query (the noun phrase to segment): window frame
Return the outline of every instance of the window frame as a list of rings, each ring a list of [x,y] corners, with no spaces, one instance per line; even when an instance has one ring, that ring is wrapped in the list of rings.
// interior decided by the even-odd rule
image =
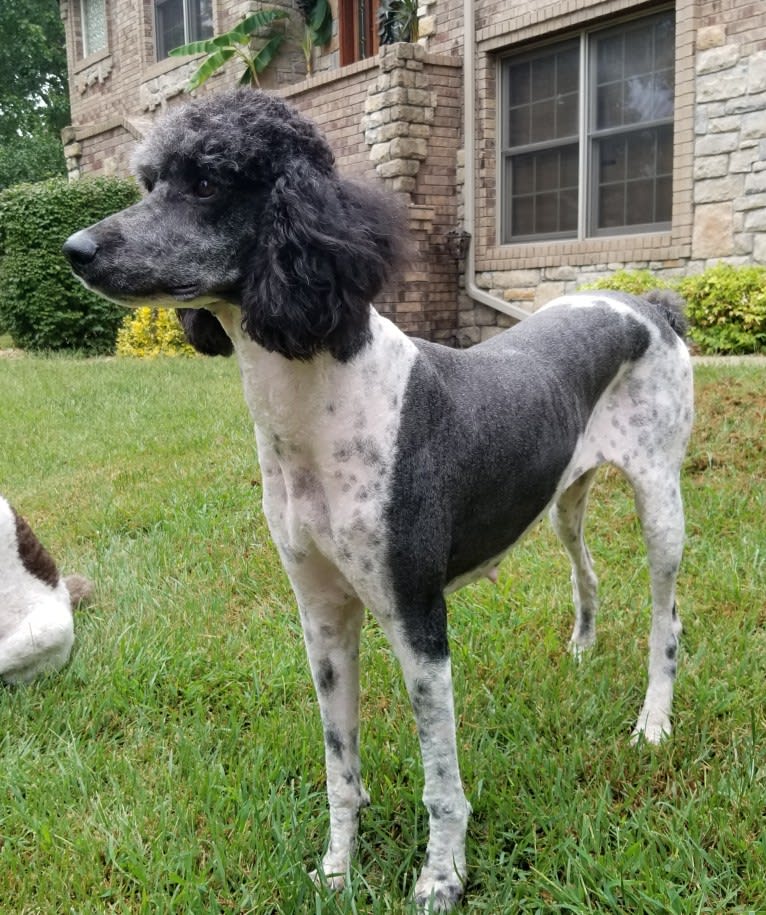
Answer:
[[[90,48],[88,40],[88,19],[86,7],[88,0],[79,0],[80,28],[80,40],[82,56],[83,59],[106,52],[109,46],[109,28],[107,4],[107,0],[102,0],[102,4],[104,12],[104,38],[103,43],[100,47],[94,48]]]
[[[374,56],[379,51],[379,39],[377,13],[379,6],[378,0],[338,0],[338,25],[339,59],[340,67]]]
[[[673,85],[673,110],[669,116],[616,127],[598,129],[596,124],[597,82],[595,75],[596,60],[594,37],[628,30],[631,23],[648,22],[670,15],[676,28],[675,5],[663,5],[652,10],[621,17],[615,21],[587,26],[542,42],[499,55],[497,61],[497,84],[500,88],[497,115],[497,135],[499,139],[496,186],[500,190],[497,205],[497,243],[501,246],[539,244],[559,241],[578,242],[601,238],[613,238],[639,234],[666,233],[672,229],[672,201],[674,173],[673,153],[675,149],[671,143],[671,214],[669,220],[602,228],[598,228],[598,142],[610,136],[621,137],[637,131],[669,127],[675,137],[677,86]],[[548,141],[510,146],[508,134],[510,127],[510,69],[513,63],[540,58],[546,50],[570,45],[579,43],[578,132],[575,140],[555,138]],[[509,174],[509,163],[514,156],[555,149],[571,142],[578,143],[578,209],[575,230],[512,235],[512,197]],[[674,43],[673,66],[677,67],[677,48]],[[655,170],[652,177],[655,182],[660,176]]]
[[[211,25],[211,35],[194,35],[193,24],[195,19],[191,7],[193,3],[201,7],[204,0],[181,0],[184,38],[177,46],[195,41],[204,40],[211,37],[215,34],[215,26]],[[153,16],[155,61],[159,62],[169,59],[169,53],[160,54],[160,45],[161,31],[159,27],[159,8],[172,0],[153,0],[152,6]],[[214,16],[214,0],[210,0],[211,22]],[[168,52],[173,49],[169,47]]]

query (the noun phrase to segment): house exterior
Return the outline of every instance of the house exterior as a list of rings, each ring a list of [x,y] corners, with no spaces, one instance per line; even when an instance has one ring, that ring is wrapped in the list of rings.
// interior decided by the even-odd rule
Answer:
[[[766,7],[753,0],[692,0],[639,4],[625,0],[421,0],[418,42],[377,46],[377,0],[331,0],[334,33],[326,46],[311,51],[309,68],[301,47],[302,21],[294,0],[274,0],[290,12],[287,41],[261,83],[315,119],[327,135],[343,172],[383,183],[407,201],[412,235],[413,266],[378,303],[405,331],[461,345],[477,342],[538,308],[555,295],[624,266],[673,275],[702,269],[713,262],[766,263]],[[62,0],[69,60],[72,125],[63,132],[70,177],[128,172],[131,149],[163,109],[184,102],[184,87],[197,61],[166,56],[171,47],[227,30],[260,5],[241,0]],[[239,74],[234,66],[211,79],[200,91],[214,91],[236,82]]]

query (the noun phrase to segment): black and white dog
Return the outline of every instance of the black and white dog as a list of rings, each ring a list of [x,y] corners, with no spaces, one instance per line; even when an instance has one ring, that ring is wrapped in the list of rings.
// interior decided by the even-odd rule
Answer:
[[[80,575],[61,577],[53,559],[40,542],[27,522],[0,495],[0,679],[11,684],[24,684],[45,673],[58,670],[68,662],[74,640],[73,608],[91,595],[92,584]]]
[[[692,377],[679,309],[660,295],[647,299],[602,292],[561,297],[522,324],[466,352],[408,338],[368,305],[396,266],[402,231],[389,199],[338,176],[330,149],[313,124],[273,97],[242,89],[205,99],[170,113],[139,148],[135,169],[148,194],[140,203],[72,236],[64,245],[74,269],[88,286],[125,305],[186,305],[182,318],[191,342],[207,353],[236,351],[261,461],[265,514],[298,603],[325,734],[330,833],[320,877],[338,887],[348,871],[361,808],[368,803],[359,760],[359,643],[364,607],[379,621],[402,665],[418,726],[431,828],[426,860],[414,893],[419,904],[447,912],[461,895],[466,874],[464,844],[469,811],[458,770],[445,593],[495,570],[505,553],[548,510],[572,562],[576,619],[571,646],[576,653],[594,643],[597,583],[582,535],[587,496],[596,468],[607,461],[623,470],[633,486],[648,551],[653,606],[648,691],[634,732],[653,743],[669,732],[680,622],[675,607],[675,584],[685,538],[679,476],[692,421]]]

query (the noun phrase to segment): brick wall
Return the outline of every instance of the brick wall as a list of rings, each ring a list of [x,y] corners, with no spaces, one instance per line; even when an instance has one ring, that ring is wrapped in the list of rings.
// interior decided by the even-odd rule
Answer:
[[[295,76],[305,60],[289,72],[290,54],[281,58],[265,84],[317,121],[334,150],[339,168],[344,174],[386,185],[392,193],[400,194],[410,216],[412,267],[400,277],[393,278],[389,289],[376,304],[408,333],[454,341],[458,324],[457,307],[458,263],[446,246],[446,235],[457,226],[455,175],[456,150],[459,144],[462,72],[460,59],[431,55],[418,46],[397,46],[400,50],[383,49],[380,56],[339,69],[316,70],[315,75],[296,81]],[[165,108],[185,101],[184,86],[197,64],[175,60],[152,61],[152,43],[146,41],[148,16],[151,10],[148,0],[126,0],[109,6],[113,13],[109,31],[109,48],[90,59],[78,59],[77,17],[79,5],[70,0],[61,13],[67,18],[70,48],[73,127],[65,131],[65,147],[72,178],[84,174],[126,174],[134,144],[150,127],[155,116]],[[379,80],[390,78],[391,69],[409,73],[419,81],[419,91],[432,102],[428,133],[418,150],[417,168],[411,173],[406,188],[378,168],[371,155],[373,144],[367,140],[362,119]],[[204,86],[201,92],[216,91],[237,81],[237,70],[228,69]],[[216,24],[216,32],[228,28],[241,17],[241,8]]]
[[[623,0],[475,0],[477,31],[475,161],[477,283],[497,297],[529,311],[586,280],[624,266],[670,273],[698,270],[714,260],[766,262],[766,12],[755,0],[678,0],[676,4],[676,81],[672,221],[669,231],[518,244],[498,244],[497,68],[502,56],[542,41],[660,7]],[[342,172],[380,181],[407,200],[412,228],[413,265],[381,304],[406,330],[462,343],[474,342],[510,322],[494,309],[473,303],[461,292],[459,262],[449,248],[449,233],[462,224],[462,61],[464,29],[462,0],[425,0],[421,5],[421,38],[416,52],[383,49],[380,56],[338,69],[337,20],[330,43],[313,54],[314,75],[304,79],[305,62],[298,47],[301,25],[296,12],[286,53],[264,82],[317,120],[328,135]],[[108,49],[82,60],[77,0],[62,0],[61,8],[67,27],[73,124],[65,136],[70,173],[126,172],[131,147],[161,109],[184,101],[183,88],[196,62],[154,61],[151,0],[124,0],[107,6],[111,14]],[[216,31],[226,30],[252,8],[251,0],[216,1]],[[203,91],[213,91],[237,81],[236,69],[212,78]]]

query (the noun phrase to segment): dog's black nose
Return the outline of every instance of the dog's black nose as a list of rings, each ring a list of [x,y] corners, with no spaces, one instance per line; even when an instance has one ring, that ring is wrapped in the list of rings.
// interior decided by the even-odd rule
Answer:
[[[73,264],[85,265],[91,262],[97,253],[99,246],[88,233],[87,230],[80,230],[69,237],[63,245],[62,250],[64,254],[68,257]]]

